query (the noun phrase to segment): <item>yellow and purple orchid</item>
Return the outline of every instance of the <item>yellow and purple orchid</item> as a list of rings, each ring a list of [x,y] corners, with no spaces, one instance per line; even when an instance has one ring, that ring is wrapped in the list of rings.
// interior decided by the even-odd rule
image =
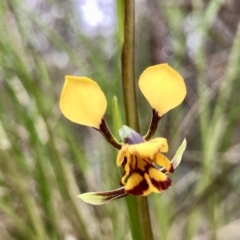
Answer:
[[[186,141],[185,138],[171,161],[162,153],[168,152],[168,144],[166,138],[160,138],[151,139],[156,130],[159,120],[170,110],[181,104],[186,95],[186,87],[183,79],[180,74],[167,64],[159,64],[147,68],[141,75],[139,81],[139,85],[140,89],[152,108],[152,120],[148,131],[146,135],[142,136],[130,128],[124,125],[118,132],[122,142],[118,142],[109,129],[104,118],[107,105],[106,97],[96,82],[89,78],[85,77],[66,76],[60,100],[60,108],[64,116],[73,122],[94,128],[100,132],[111,145],[119,150],[116,161],[117,166],[122,167],[124,171],[120,183],[123,186],[114,190],[102,192],[92,192],[78,195],[84,201],[93,204],[102,204],[127,195],[129,194],[141,196],[146,196],[153,192],[158,193],[167,189],[172,185],[172,181],[166,174],[173,173],[175,169],[179,164],[186,147]]]

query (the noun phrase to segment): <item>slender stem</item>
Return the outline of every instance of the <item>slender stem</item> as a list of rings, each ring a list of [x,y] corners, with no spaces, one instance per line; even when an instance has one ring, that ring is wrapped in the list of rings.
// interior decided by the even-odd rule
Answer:
[[[122,74],[123,88],[124,100],[126,116],[126,122],[131,125],[130,127],[134,128],[137,132],[139,127],[137,115],[136,97],[134,77],[134,40],[134,0],[125,0],[124,9],[124,42],[122,52]]]
[[[126,116],[126,122],[128,126],[134,129],[139,132],[139,125],[138,120],[136,99],[134,69],[134,21],[135,19],[134,0],[124,0],[124,40],[122,52],[122,81],[123,87],[124,101]],[[136,230],[135,228],[137,227],[137,231],[141,230],[141,238],[144,240],[152,240],[153,238],[152,230],[149,211],[147,199],[146,197],[139,197],[135,198],[131,197],[133,198],[128,198],[128,206],[130,215],[131,223],[135,222],[134,226],[132,226],[132,234],[134,234]],[[133,212],[136,205],[137,207],[137,213]],[[139,226],[136,225],[137,218],[139,221]],[[133,235],[133,239],[139,239],[134,236]],[[134,207],[134,202],[136,204]],[[129,208],[132,207],[132,209]],[[135,216],[132,215],[135,214]]]
[[[159,120],[162,118],[162,117],[163,116],[159,117],[157,111],[154,109],[152,109],[152,117],[150,125],[148,131],[144,137],[145,140],[147,141],[151,139],[151,138],[154,134],[157,128]]]
[[[107,125],[105,120],[103,118],[99,127],[99,129],[95,128],[97,130],[102,133],[102,134],[107,141],[114,147],[118,149],[121,149],[122,145],[117,140],[111,132]]]

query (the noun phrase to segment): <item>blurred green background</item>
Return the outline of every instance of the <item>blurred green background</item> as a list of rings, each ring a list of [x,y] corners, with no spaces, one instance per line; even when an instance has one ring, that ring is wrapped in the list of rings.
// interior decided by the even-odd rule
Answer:
[[[55,0],[1,0],[0,5],[0,239],[38,240],[112,239],[116,240],[131,239],[128,221],[128,212],[125,200],[121,199],[103,206],[91,206],[76,198],[78,194],[88,191],[110,190],[118,187],[121,173],[115,164],[116,151],[109,145],[97,131],[70,122],[61,115],[58,105],[59,98],[65,75],[85,75],[97,81],[106,95],[108,102],[106,120],[113,131],[111,103],[115,94],[118,98],[123,118],[124,114],[121,87],[121,49],[118,36],[116,5],[114,0],[75,0],[71,1]],[[167,62],[182,74],[187,84],[188,94],[183,104],[170,112],[162,119],[155,135],[168,138],[170,149],[169,155],[170,159],[183,138],[187,138],[188,146],[180,166],[172,176],[175,185],[162,194],[150,194],[149,201],[153,230],[155,239],[180,240],[240,240],[240,164],[240,95],[240,30],[239,26],[240,14],[240,2],[236,0],[146,0],[136,2],[136,83],[141,72],[148,66],[159,63]],[[151,118],[151,109],[137,87],[139,117],[142,135],[146,132]]]

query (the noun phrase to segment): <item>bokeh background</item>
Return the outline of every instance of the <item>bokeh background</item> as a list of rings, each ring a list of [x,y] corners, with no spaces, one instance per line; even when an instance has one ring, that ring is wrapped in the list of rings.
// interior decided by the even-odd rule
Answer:
[[[126,201],[121,199],[102,206],[91,206],[76,198],[78,194],[88,191],[116,189],[122,172],[115,165],[116,152],[97,131],[70,122],[61,115],[58,105],[59,98],[65,75],[85,75],[97,81],[106,95],[108,102],[106,117],[109,126],[116,133],[112,120],[112,97],[117,96],[123,119],[124,115],[121,81],[121,49],[118,32],[118,23],[115,0],[75,0],[69,1],[57,0],[1,0],[0,5],[0,239],[36,240],[115,239],[113,240],[131,239]],[[155,239],[172,240],[240,240],[240,140],[240,26],[240,1],[233,0],[136,0],[136,84],[140,74],[147,66],[163,62],[167,62],[181,73],[187,85],[188,93],[183,104],[170,112],[162,119],[155,135],[168,138],[170,149],[168,156],[172,157],[184,137],[188,140],[188,146],[180,166],[172,176],[175,185],[162,194],[152,194],[148,197]],[[142,135],[146,132],[151,118],[151,109],[137,87],[139,117]]]

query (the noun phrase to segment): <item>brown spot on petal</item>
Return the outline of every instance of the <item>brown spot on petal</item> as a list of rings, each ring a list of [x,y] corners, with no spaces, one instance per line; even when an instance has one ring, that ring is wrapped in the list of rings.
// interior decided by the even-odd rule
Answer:
[[[174,168],[172,164],[171,165],[171,166],[169,170],[169,173],[173,173],[174,172]]]
[[[146,180],[145,179],[144,177],[143,180],[139,182],[139,184],[135,186],[131,189],[127,190],[125,189],[126,192],[133,195],[143,195],[145,191],[149,188],[149,186]]]
[[[153,186],[157,188],[160,192],[169,188],[172,184],[172,180],[169,178],[168,178],[164,181],[158,181],[152,178],[150,178]]]

